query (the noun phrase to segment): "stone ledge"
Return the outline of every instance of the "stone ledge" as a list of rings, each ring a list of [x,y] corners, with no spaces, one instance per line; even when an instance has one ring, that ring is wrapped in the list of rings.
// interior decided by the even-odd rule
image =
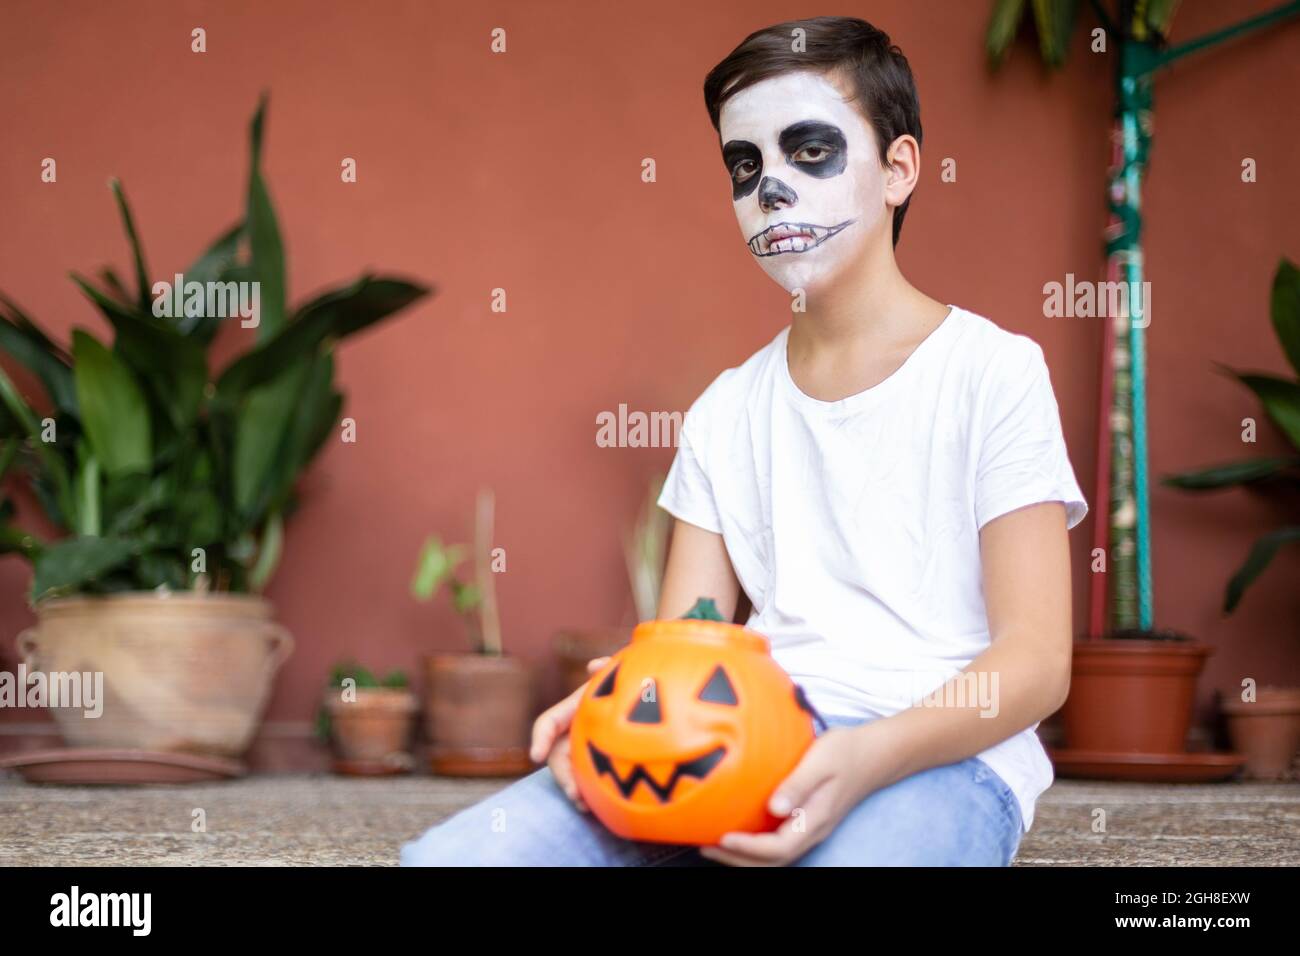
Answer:
[[[33,786],[12,775],[0,776],[0,865],[395,865],[399,846],[433,823],[504,786],[503,780],[459,780],[424,776],[368,781],[330,776],[256,776],[232,783],[184,787],[106,788]],[[1300,865],[1300,784],[1149,785],[1064,781],[1057,782],[1038,803],[1035,825],[1022,843],[1018,865],[1150,866]],[[190,832],[195,808],[205,811],[207,832]],[[1106,833],[1092,832],[1097,809],[1106,811]]]

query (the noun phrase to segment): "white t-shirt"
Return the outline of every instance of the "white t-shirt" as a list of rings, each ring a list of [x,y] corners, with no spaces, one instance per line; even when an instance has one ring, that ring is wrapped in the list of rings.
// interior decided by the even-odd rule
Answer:
[[[801,393],[788,372],[786,329],[741,366],[723,372],[689,409],[659,505],[677,518],[722,535],[734,569],[754,608],[747,625],[770,638],[773,654],[823,715],[871,718],[892,715],[918,702],[983,652],[991,642],[982,590],[979,529],[999,515],[1039,502],[1063,501],[1072,528],[1088,510],[1070,465],[1043,351],[1033,340],[1004,331],[984,318],[955,307],[893,375],[866,391],[829,403]],[[978,755],[1013,789],[1028,830],[1038,795],[1052,783],[1053,773],[1034,726]]]

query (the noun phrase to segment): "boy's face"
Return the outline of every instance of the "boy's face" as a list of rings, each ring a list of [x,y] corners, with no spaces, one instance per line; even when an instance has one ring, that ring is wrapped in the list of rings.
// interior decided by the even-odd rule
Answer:
[[[872,235],[877,235],[892,213],[883,200],[887,171],[882,167],[871,125],[833,80],[816,72],[797,72],[766,79],[730,98],[722,108],[719,125],[724,162],[731,177],[734,207],[744,240],[759,265],[787,291],[816,289],[835,279],[849,265],[860,260]]]

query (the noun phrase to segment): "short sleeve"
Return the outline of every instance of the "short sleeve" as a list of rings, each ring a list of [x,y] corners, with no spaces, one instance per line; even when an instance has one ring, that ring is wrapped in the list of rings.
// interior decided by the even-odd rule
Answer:
[[[715,390],[711,386],[692,406],[686,414],[678,435],[677,451],[658,500],[658,505],[676,518],[714,533],[722,534],[722,526],[707,468],[707,438],[709,431],[708,413],[710,393]]]
[[[1088,510],[1068,456],[1060,421],[1059,411],[1041,348],[1028,339],[1017,338],[1013,347],[992,366],[985,378],[975,488],[976,521],[980,529],[992,519],[1029,505],[1057,501],[1065,504],[1068,528],[1078,525]]]

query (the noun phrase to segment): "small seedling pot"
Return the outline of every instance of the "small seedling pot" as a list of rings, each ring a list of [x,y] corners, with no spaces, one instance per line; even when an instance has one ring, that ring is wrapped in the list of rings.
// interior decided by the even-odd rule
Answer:
[[[1250,778],[1262,780],[1276,780],[1288,778],[1297,752],[1300,747],[1300,688],[1266,687],[1258,688],[1255,701],[1246,701],[1230,697],[1220,704],[1227,719],[1229,733],[1234,749],[1246,757],[1245,774]]]
[[[418,704],[416,696],[408,690],[392,688],[356,688],[355,699],[345,698],[342,691],[336,688],[326,694],[324,705],[330,719],[331,740],[335,751],[334,771],[348,775],[375,775],[408,772],[414,761],[408,749]]]

